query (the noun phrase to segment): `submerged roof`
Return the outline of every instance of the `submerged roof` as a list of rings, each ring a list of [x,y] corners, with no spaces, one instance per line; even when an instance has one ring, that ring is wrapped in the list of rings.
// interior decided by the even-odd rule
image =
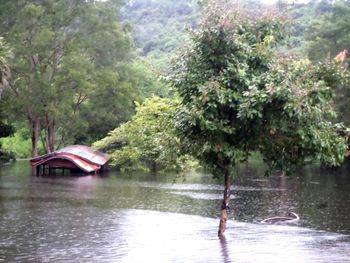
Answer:
[[[89,173],[91,172],[98,171],[102,166],[106,164],[108,160],[108,156],[101,152],[92,150],[92,149],[86,146],[80,145],[71,145],[51,153],[41,156],[30,159],[32,166],[36,166],[41,165],[50,161],[60,159],[69,161],[82,170]]]
[[[90,147],[81,145],[70,145],[55,152],[58,153],[66,153],[74,155],[79,157],[94,164],[100,165],[104,165],[108,160],[108,156],[105,154],[101,152],[92,150]]]

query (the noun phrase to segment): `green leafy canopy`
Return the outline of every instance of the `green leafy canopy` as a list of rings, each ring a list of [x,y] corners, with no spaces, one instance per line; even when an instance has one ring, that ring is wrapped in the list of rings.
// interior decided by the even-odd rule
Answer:
[[[136,113],[131,120],[123,124],[109,133],[108,136],[93,144],[93,148],[104,150],[110,153],[112,165],[122,168],[127,168],[131,169],[144,168],[149,169],[154,172],[161,169],[174,170],[181,170],[186,163],[187,157],[180,154],[180,142],[175,133],[172,121],[177,105],[177,101],[172,99],[155,97],[147,98],[142,104],[137,104]]]
[[[5,0],[0,3],[0,10],[10,10],[11,12],[0,11],[1,26],[0,31],[13,50],[13,57],[7,61],[12,71],[11,85],[4,94],[8,113],[19,126],[26,125],[32,134],[33,156],[38,154],[37,149],[40,134],[47,153],[65,145],[73,143],[84,143],[101,138],[106,135],[108,131],[128,119],[133,112],[133,101],[139,97],[132,71],[129,65],[134,57],[134,45],[129,31],[121,25],[119,14],[121,1],[117,0],[101,1],[92,1],[78,0],[74,1],[58,0],[14,1]]]
[[[326,62],[322,64],[312,64],[306,60],[298,60],[292,57],[280,57],[273,48],[284,40],[289,22],[276,14],[270,13],[259,15],[253,14],[221,4],[213,4],[208,5],[207,14],[198,29],[193,32],[190,44],[180,55],[174,65],[169,80],[182,99],[175,118],[175,125],[183,141],[186,151],[200,159],[204,165],[212,168],[213,172],[221,174],[238,163],[246,161],[250,153],[260,151],[271,172],[275,167],[291,173],[297,166],[316,160],[323,162],[331,166],[339,165],[343,160],[346,149],[345,140],[338,135],[331,120],[335,113],[332,108],[332,90],[347,77],[343,69],[332,62]]]

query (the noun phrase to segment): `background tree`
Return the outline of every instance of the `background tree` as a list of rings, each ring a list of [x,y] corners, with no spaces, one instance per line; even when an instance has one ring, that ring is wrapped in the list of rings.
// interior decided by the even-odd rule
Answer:
[[[310,26],[306,29],[305,36],[308,57],[312,60],[320,60],[328,57],[333,58],[342,50],[350,48],[350,37],[348,33],[350,29],[350,4],[346,1],[342,0],[340,1],[336,1],[331,7],[328,12],[314,19]]]
[[[195,26],[198,19],[198,4],[193,0],[181,0],[177,1],[167,0],[133,0],[135,1],[130,1],[123,7],[122,16],[124,22],[128,22],[132,26],[132,30],[136,45],[141,55],[159,58],[176,49],[183,40],[186,35],[184,33],[186,27]]]
[[[174,115],[177,104],[177,100],[156,97],[152,97],[145,100],[143,104],[137,104],[136,113],[131,120],[123,124],[109,133],[105,138],[93,144],[94,148],[110,153],[111,160],[111,164],[120,168],[133,169],[144,167],[154,173],[162,169],[169,170],[178,170],[184,167],[188,158],[180,154],[180,142],[176,135],[172,120]]]
[[[10,69],[9,69],[7,60],[11,57],[12,54],[10,48],[4,42],[2,37],[0,37],[0,138],[9,136],[10,135],[14,132],[14,130],[12,126],[8,124],[5,118],[4,113],[3,105],[1,100],[1,96],[3,91],[7,86],[10,78]],[[7,152],[3,151],[1,145],[1,141],[0,144],[0,162],[3,160],[7,160],[13,156]]]
[[[132,57],[132,41],[127,30],[123,28],[119,22],[118,12],[120,8],[118,1],[101,2],[97,1],[65,1],[39,0],[30,2],[26,1],[2,1],[1,6],[14,11],[11,15],[5,12],[1,13],[2,22],[0,29],[5,35],[7,40],[13,47],[14,58],[10,62],[13,73],[12,81],[6,98],[10,112],[15,115],[17,120],[21,118],[26,121],[30,130],[32,143],[32,157],[38,154],[37,146],[41,135],[45,146],[45,151],[49,152],[75,138],[80,129],[89,129],[94,120],[88,119],[91,115],[84,119],[80,114],[80,109],[89,103],[94,103],[98,97],[102,100],[106,98],[107,89],[110,103],[101,104],[100,112],[116,104],[116,100],[125,100],[124,107],[114,114],[114,118],[107,119],[102,115],[95,115],[96,119],[108,121],[114,127],[124,119],[119,117],[131,113],[133,107],[132,103],[135,98],[135,87],[125,87],[123,76],[127,70],[124,65],[128,63]],[[61,137],[57,139],[57,131]]]
[[[5,43],[2,37],[0,35],[0,100],[4,89],[8,84],[10,77],[10,70],[8,64],[8,60],[11,56],[12,54],[9,47]]]
[[[279,58],[273,47],[283,41],[288,22],[273,14],[258,15],[235,11],[220,1],[220,4],[211,4],[207,7],[205,16],[198,30],[194,31],[188,48],[183,51],[174,65],[172,74],[169,78],[181,97],[181,102],[176,118],[176,125],[187,151],[195,156],[216,175],[225,175],[225,188],[220,217],[219,236],[222,236],[225,230],[228,213],[232,168],[241,162],[245,162],[251,152],[260,152],[270,171],[277,168],[291,173],[299,166],[317,159],[332,166],[339,165],[343,160],[346,148],[345,140],[339,137],[333,125],[330,121],[334,113],[331,106],[332,90],[344,77],[344,71],[332,62],[314,65],[306,61],[298,61],[287,57]]]
[[[350,38],[349,34],[350,26],[350,5],[348,1],[341,0],[343,1],[336,1],[326,13],[314,19],[310,26],[306,30],[304,37],[306,41],[306,51],[310,59],[317,61],[327,58],[333,59],[337,54],[345,49],[350,50]],[[350,125],[350,111],[348,106],[349,104],[350,92],[349,88],[344,88],[341,86],[336,89],[336,99],[335,101],[336,109],[339,114],[339,121],[343,121],[346,125]],[[344,62],[344,65],[348,65],[349,59]]]

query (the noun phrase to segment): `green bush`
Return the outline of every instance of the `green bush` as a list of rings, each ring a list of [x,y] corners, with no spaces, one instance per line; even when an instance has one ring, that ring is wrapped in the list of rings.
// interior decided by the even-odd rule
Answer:
[[[5,138],[1,138],[0,140],[1,146],[2,144],[2,149],[4,152],[11,153],[11,156],[17,158],[29,158],[31,155],[31,141],[29,136],[29,132],[26,128],[22,128],[15,133],[11,136]]]

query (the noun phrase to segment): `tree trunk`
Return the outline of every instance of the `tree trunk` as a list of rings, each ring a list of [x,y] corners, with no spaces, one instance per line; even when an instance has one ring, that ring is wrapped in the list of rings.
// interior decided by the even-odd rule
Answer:
[[[221,208],[220,221],[218,233],[219,237],[223,237],[226,228],[226,224],[228,219],[228,215],[230,196],[231,178],[230,178],[228,170],[226,170],[225,173],[225,177],[224,179],[225,183],[225,187],[224,191],[223,200]]]
[[[152,163],[152,172],[153,174],[157,174],[157,164],[154,160]]]
[[[45,127],[45,149],[46,153],[50,153],[54,151],[55,150],[54,143],[55,124],[55,122],[50,120],[48,116],[48,114],[46,114],[45,122],[46,120]]]
[[[32,157],[34,157],[38,156],[38,145],[40,126],[40,122],[39,118],[32,118],[28,121],[30,121],[30,126],[31,124],[30,130],[31,134],[32,150]]]
[[[56,151],[55,150],[55,127],[56,129],[55,125],[55,121],[53,120],[50,126],[49,139],[50,137],[50,152]]]
[[[53,124],[49,124],[45,131],[45,144],[46,152],[49,153],[53,152],[54,150],[54,126]]]

